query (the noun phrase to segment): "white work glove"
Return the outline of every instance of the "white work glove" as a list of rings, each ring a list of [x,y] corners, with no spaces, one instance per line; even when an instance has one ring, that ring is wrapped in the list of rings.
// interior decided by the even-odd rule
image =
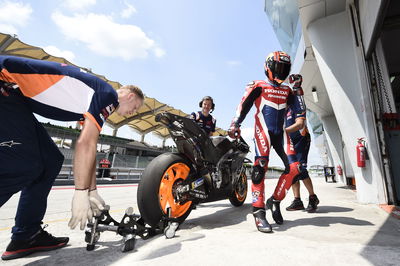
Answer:
[[[68,224],[68,225],[71,229],[75,229],[75,228],[80,222],[80,228],[82,231],[85,227],[87,220],[91,220],[93,216],[92,210],[90,206],[89,195],[88,189],[84,190],[75,190],[74,195],[72,201],[71,211],[72,213],[71,218]]]
[[[97,191],[97,189],[95,189],[90,191],[89,192],[89,198],[90,206],[92,210],[94,216],[99,216],[104,209],[105,203],[105,202],[100,196]]]

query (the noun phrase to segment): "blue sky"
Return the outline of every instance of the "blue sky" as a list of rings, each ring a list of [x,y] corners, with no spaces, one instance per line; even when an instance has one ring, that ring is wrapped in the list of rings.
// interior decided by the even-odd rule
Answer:
[[[44,48],[49,53],[66,58],[80,66],[90,68],[97,74],[105,75],[108,79],[118,81],[123,84],[135,84],[141,87],[147,96],[155,98],[187,113],[198,110],[198,101],[207,94],[213,97],[216,105],[213,115],[217,120],[217,126],[227,129],[243,94],[245,85],[250,81],[257,79],[265,79],[263,68],[264,59],[269,52],[281,49],[264,10],[264,0],[168,0],[125,0],[121,1],[101,0],[44,0],[28,1],[20,0],[8,1],[0,0],[0,32],[17,34],[18,38],[23,42]],[[253,109],[248,115],[242,126],[243,134],[252,147],[253,123]],[[120,132],[120,136],[138,139],[138,135],[124,127]],[[158,145],[162,140],[150,135],[144,140]],[[319,159],[314,150],[310,156],[310,163],[319,163]],[[270,165],[282,165],[273,153]],[[106,134],[110,130],[105,128]]]

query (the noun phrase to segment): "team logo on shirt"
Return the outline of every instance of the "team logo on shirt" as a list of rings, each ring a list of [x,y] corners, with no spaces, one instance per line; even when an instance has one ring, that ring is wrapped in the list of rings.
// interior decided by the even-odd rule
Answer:
[[[111,104],[107,106],[101,110],[100,116],[103,121],[105,121],[109,116],[115,109],[114,105],[112,104]]]
[[[287,113],[287,119],[292,119],[292,112],[290,109]]]

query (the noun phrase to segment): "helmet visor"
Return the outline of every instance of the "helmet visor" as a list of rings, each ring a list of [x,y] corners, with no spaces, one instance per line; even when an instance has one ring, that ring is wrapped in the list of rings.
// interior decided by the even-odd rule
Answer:
[[[272,72],[274,76],[274,78],[284,81],[288,76],[290,72],[291,68],[291,64],[290,63],[282,62],[272,61],[270,65],[270,69]]]

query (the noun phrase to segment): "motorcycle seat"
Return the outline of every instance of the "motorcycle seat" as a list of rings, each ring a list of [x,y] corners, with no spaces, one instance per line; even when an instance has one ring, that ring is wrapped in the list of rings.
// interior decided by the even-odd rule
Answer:
[[[210,138],[213,144],[218,151],[218,152],[220,155],[221,156],[226,153],[232,148],[232,144],[231,143],[226,137],[222,136],[211,136]]]

